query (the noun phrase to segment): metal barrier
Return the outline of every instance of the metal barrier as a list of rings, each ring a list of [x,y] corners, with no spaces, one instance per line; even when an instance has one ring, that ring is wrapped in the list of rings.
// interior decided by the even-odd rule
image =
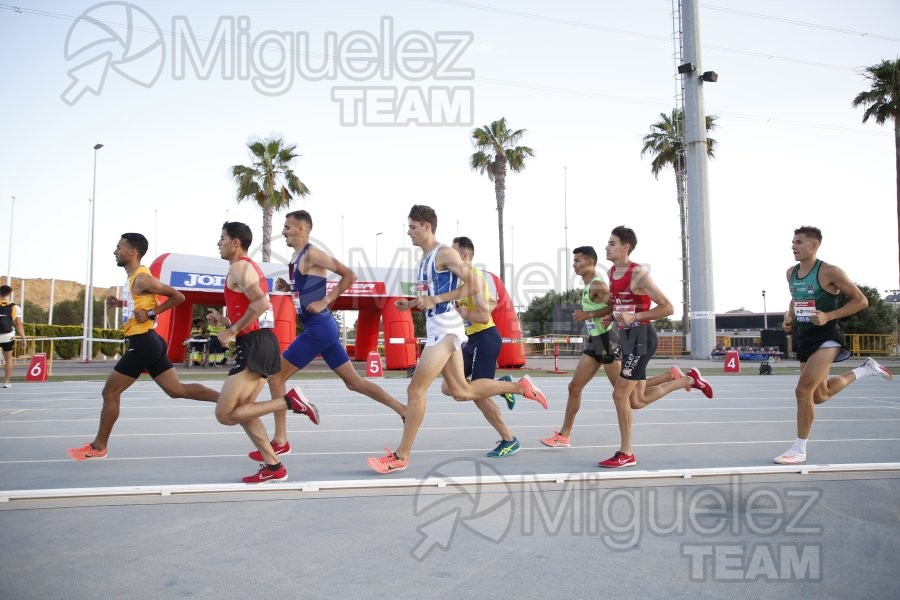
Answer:
[[[878,356],[893,357],[897,356],[897,350],[898,342],[892,334],[847,334],[845,337],[845,342],[850,349],[853,357],[872,356]]]
[[[22,365],[27,368],[34,354],[42,353],[46,354],[47,360],[47,374],[52,376],[52,369],[54,354],[54,342],[62,340],[83,340],[82,336],[52,337],[26,337],[24,347],[20,344],[15,344],[12,356],[12,362],[13,366]],[[92,342],[118,343],[123,344],[125,339],[92,338]]]

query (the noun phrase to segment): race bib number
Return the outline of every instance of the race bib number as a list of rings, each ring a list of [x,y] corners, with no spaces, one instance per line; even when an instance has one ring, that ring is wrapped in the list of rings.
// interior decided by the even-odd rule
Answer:
[[[636,314],[636,305],[617,305],[614,307],[613,316],[617,321],[619,329],[625,329],[638,326],[638,322],[635,320],[632,324],[628,325],[623,324],[619,320],[623,314]]]
[[[270,329],[274,328],[274,311],[270,308],[261,315],[258,319],[258,324],[260,328],[266,329]]]
[[[295,291],[291,293],[292,297],[292,300],[295,311],[300,312],[302,307],[301,308],[299,293]]]
[[[596,323],[595,319],[591,318],[585,321],[587,329],[589,336],[595,336],[600,335],[600,330]]]
[[[426,281],[418,281],[415,285],[415,292],[417,296],[422,297],[428,295],[428,285]]]
[[[800,323],[810,323],[816,311],[815,300],[807,300],[805,301],[794,301],[795,319]]]

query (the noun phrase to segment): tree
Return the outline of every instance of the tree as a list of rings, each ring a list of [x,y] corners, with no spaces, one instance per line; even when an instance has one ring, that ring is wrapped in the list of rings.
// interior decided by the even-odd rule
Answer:
[[[860,290],[866,297],[869,304],[867,308],[840,321],[840,326],[844,333],[851,334],[890,334],[894,332],[895,316],[892,307],[885,302],[875,288],[857,284]]]
[[[666,166],[672,166],[676,176],[677,200],[679,208],[682,257],[682,299],[683,303],[682,326],[684,334],[688,334],[690,330],[689,307],[689,275],[686,200],[685,151],[683,136],[684,124],[683,110],[673,109],[671,114],[660,113],[660,121],[651,125],[649,134],[643,137],[642,157],[648,153],[652,155],[651,172],[656,179],[660,173]],[[715,116],[707,115],[705,122],[707,134],[715,128]],[[707,153],[710,158],[714,157],[715,140],[707,136]]]
[[[524,167],[526,158],[535,156],[533,150],[526,146],[517,145],[526,132],[526,129],[508,130],[505,117],[486,126],[472,130],[472,137],[476,152],[470,156],[470,168],[481,174],[487,174],[489,180],[494,183],[498,220],[500,271],[500,278],[505,284],[505,265],[503,212],[505,205],[505,185],[507,169],[519,173]]]
[[[863,74],[871,82],[871,89],[860,93],[852,101],[853,107],[865,106],[862,121],[867,122],[869,118],[873,118],[877,124],[881,125],[889,120],[893,120],[894,130],[897,207],[898,233],[898,265],[900,265],[900,60],[884,60],[877,65],[866,67]]]
[[[571,290],[564,293],[559,293],[552,291],[543,296],[532,298],[526,310],[518,315],[523,332],[533,336],[553,333],[552,329],[553,323],[553,307],[563,304],[581,304],[582,290]]]
[[[23,303],[22,310],[24,317],[23,323],[25,322],[39,324],[46,324],[48,320],[48,312],[32,301],[26,299]]]
[[[271,255],[271,241],[272,219],[274,210],[288,207],[296,194],[304,198],[311,192],[294,172],[291,164],[300,155],[295,152],[297,145],[286,145],[280,136],[274,136],[269,138],[252,140],[247,144],[253,163],[249,166],[237,165],[232,167],[232,174],[237,187],[236,199],[238,203],[246,199],[252,199],[262,208],[263,216],[262,261],[269,262]]]

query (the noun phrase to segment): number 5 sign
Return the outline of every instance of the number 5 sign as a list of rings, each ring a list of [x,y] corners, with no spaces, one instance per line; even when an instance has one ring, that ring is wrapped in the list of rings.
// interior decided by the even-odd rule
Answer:
[[[367,362],[366,373],[367,378],[383,378],[383,370],[380,353],[373,351],[368,353]]]
[[[32,358],[27,371],[25,379],[27,381],[47,381],[47,361],[45,353],[35,353]]]

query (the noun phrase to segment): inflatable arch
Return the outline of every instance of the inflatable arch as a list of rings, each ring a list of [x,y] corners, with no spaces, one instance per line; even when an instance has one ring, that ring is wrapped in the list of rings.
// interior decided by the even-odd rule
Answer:
[[[412,297],[416,276],[415,269],[364,268],[358,271],[358,280],[340,296],[333,306],[333,310],[351,310],[359,312],[355,349],[350,358],[364,361],[370,351],[377,351],[380,324],[384,332],[386,369],[392,370],[405,369],[417,363],[417,343],[411,312],[398,310],[395,306],[396,299]],[[150,266],[151,274],[185,295],[185,302],[159,315],[156,330],[167,342],[169,359],[176,363],[184,359],[184,340],[189,338],[194,305],[224,306],[223,288],[229,264],[220,258],[168,253],[156,258]],[[524,345],[520,342],[521,329],[512,303],[502,283],[496,275],[489,274],[488,282],[499,301],[492,315],[504,342],[497,365],[506,368],[519,368],[525,365]],[[290,293],[270,292],[275,320],[275,333],[283,350],[294,340],[296,328],[296,318]],[[282,263],[258,263],[272,291],[275,277],[287,278],[287,267]],[[338,283],[337,277],[326,282],[330,289]]]

